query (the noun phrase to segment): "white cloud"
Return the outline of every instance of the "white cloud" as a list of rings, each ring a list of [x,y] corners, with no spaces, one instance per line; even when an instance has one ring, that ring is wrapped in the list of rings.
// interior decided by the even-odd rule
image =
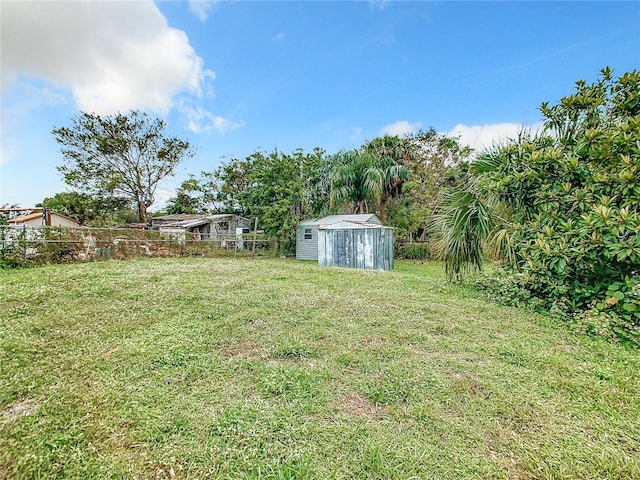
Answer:
[[[209,12],[213,10],[214,7],[217,0],[189,0],[189,9],[199,20],[203,22],[207,20]]]
[[[205,69],[203,60],[196,54],[184,32],[168,26],[167,20],[152,1],[116,2],[96,2],[84,0],[69,2],[3,2],[1,22],[2,32],[2,96],[11,86],[27,77],[39,79],[60,88],[69,88],[80,110],[104,114],[133,109],[148,109],[164,115],[168,112],[176,95],[185,92],[198,96],[208,93],[214,73]]]
[[[390,0],[369,0],[369,4],[371,9],[374,10],[384,10],[387,5],[389,4]]]
[[[542,123],[537,123],[533,125],[529,126],[517,123],[503,123],[496,124],[469,126],[462,124],[457,125],[447,134],[450,136],[459,137],[461,144],[472,147],[475,150],[481,150],[506,141],[516,137],[523,129],[534,133],[538,131],[542,128]]]
[[[0,165],[7,164],[11,161],[18,157],[18,149],[14,142],[9,138],[3,138],[0,147]]]
[[[272,37],[272,41],[276,43],[280,43],[284,41],[286,37],[286,35],[282,32],[280,32]]]
[[[417,122],[412,124],[405,120],[406,121],[399,121],[384,127],[379,131],[379,135],[402,136],[406,134],[414,133],[420,129],[422,125],[420,122]]]
[[[352,133],[351,138],[352,141],[362,140],[362,128],[357,126],[353,127],[352,126],[351,133]]]
[[[216,131],[223,134],[246,126],[243,121],[234,122],[221,116],[217,116],[203,108],[199,106],[194,105],[186,99],[183,99],[178,106],[178,110],[186,120],[188,129],[195,133],[201,133],[205,132]]]

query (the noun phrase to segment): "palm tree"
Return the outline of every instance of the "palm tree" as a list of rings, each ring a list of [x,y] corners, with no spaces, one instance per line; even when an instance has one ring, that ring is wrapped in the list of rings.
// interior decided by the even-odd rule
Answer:
[[[342,208],[346,213],[368,213],[370,205],[376,205],[381,194],[379,172],[374,168],[371,156],[362,154],[357,149],[338,153],[334,160],[335,167],[330,175],[330,208]]]
[[[344,152],[340,152],[334,160],[336,165],[330,176],[330,204],[331,208],[343,207],[343,211],[351,213],[368,213],[370,209],[375,209],[383,223],[386,219],[385,208],[389,199],[399,194],[403,183],[408,177],[408,171],[406,167],[398,164],[389,157],[377,155],[366,151],[352,150]]]
[[[379,206],[379,212],[381,220],[386,220],[386,208],[389,201],[401,195],[404,183],[409,180],[411,168],[419,159],[418,144],[410,137],[404,137],[385,135],[367,142],[363,145],[362,150],[380,158],[380,166],[384,175],[384,180],[382,194]]]
[[[444,191],[437,204],[434,215],[430,223],[430,230],[435,238],[434,247],[437,257],[445,263],[445,271],[448,279],[459,279],[462,274],[474,270],[482,270],[485,251],[490,252],[494,258],[503,260],[514,266],[517,262],[513,238],[519,221],[527,221],[529,200],[525,189],[504,189],[500,191],[482,188],[483,180],[498,172],[506,172],[526,179],[527,163],[533,149],[547,147],[551,144],[549,137],[541,135],[532,135],[523,129],[516,138],[494,146],[482,153],[470,167],[471,178],[467,184],[461,188],[450,188]]]
[[[418,159],[417,145],[410,137],[403,138],[396,136],[384,135],[367,142],[362,146],[363,151],[382,157],[389,157],[397,164],[407,166]]]
[[[379,169],[381,173],[382,181],[381,197],[378,206],[379,217],[382,222],[386,221],[386,206],[391,199],[400,195],[402,191],[402,187],[404,183],[409,177],[409,169],[403,165],[396,163],[392,158],[382,156]]]
[[[445,261],[445,271],[448,279],[460,279],[461,274],[473,270],[481,270],[483,263],[483,245],[494,229],[494,222],[492,212],[472,188],[464,190],[448,189],[443,195],[431,222],[431,231],[435,238],[434,249],[439,259]]]

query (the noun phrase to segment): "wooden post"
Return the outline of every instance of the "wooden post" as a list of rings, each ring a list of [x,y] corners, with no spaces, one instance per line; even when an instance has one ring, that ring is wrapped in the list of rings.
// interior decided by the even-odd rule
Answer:
[[[28,251],[27,244],[26,225],[27,224],[23,225],[23,231],[24,249],[24,261],[26,264],[27,260],[27,249]]]
[[[253,243],[252,248],[252,253],[251,257],[253,258],[254,257],[256,245],[257,233],[258,217],[256,217],[254,227]]]

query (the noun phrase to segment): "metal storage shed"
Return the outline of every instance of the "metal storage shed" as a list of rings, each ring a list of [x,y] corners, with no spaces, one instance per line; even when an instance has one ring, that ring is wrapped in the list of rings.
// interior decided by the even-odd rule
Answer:
[[[379,224],[345,221],[334,224],[321,226],[318,229],[318,261],[320,265],[377,270],[389,270],[393,268],[393,229]]]
[[[351,215],[332,215],[320,218],[304,220],[298,224],[296,232],[296,258],[304,260],[318,260],[318,227],[336,224],[345,221],[376,224],[380,225],[381,223],[377,216],[373,214],[353,214]]]

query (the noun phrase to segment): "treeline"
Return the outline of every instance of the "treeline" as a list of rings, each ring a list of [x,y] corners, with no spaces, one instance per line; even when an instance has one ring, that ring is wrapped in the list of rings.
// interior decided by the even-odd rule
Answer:
[[[425,240],[427,236],[427,225],[441,188],[456,184],[466,171],[465,162],[471,153],[470,149],[462,147],[457,140],[430,129],[403,137],[385,136],[367,142],[359,148],[330,154],[319,148],[310,153],[299,150],[287,154],[276,149],[270,152],[257,151],[243,159],[232,159],[211,172],[204,172],[198,177],[192,176],[183,182],[165,209],[168,213],[231,212],[251,218],[259,218],[260,228],[278,241],[283,251],[293,251],[295,247],[295,227],[301,219],[340,213],[376,213],[383,222],[396,228],[396,236],[410,240]]]
[[[277,242],[280,251],[286,253],[295,251],[295,226],[303,219],[341,213],[376,213],[384,223],[394,227],[396,238],[409,242],[426,242],[429,236],[428,225],[441,190],[465,182],[471,149],[460,145],[459,140],[437,132],[432,128],[402,137],[385,136],[366,142],[360,148],[329,154],[319,147],[308,153],[300,149],[287,153],[275,149],[270,152],[257,151],[246,157],[230,159],[211,171],[203,171],[199,176],[191,175],[180,186],[164,208],[154,215],[186,213],[235,213],[252,219],[258,218],[260,228]],[[76,191],[60,193],[45,199],[39,205],[76,219],[84,226],[119,226],[140,221],[133,197],[114,194],[103,189],[89,190],[82,193]]]

